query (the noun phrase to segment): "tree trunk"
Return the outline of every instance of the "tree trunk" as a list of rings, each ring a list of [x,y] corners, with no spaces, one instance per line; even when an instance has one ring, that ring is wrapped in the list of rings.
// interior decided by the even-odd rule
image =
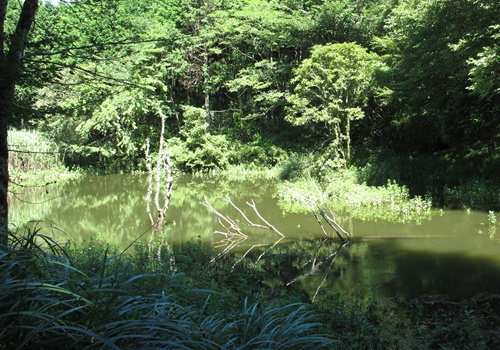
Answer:
[[[0,0],[0,59],[3,59],[4,51],[4,42],[5,38],[4,23],[5,21],[8,4],[8,0]]]
[[[5,41],[4,22],[8,4],[8,0],[0,0],[0,98],[0,244],[7,245],[8,213],[8,202],[7,198],[9,181],[8,156],[8,145],[7,141],[8,133],[8,123],[12,116],[11,107],[16,83],[19,78],[22,71],[22,62],[27,38],[32,26],[38,6],[38,0],[25,0],[19,18],[14,35],[12,35],[7,54],[4,50],[5,46]]]
[[[209,60],[207,51],[205,48],[204,65],[204,88],[205,94],[204,105],[205,109],[206,129],[206,133],[209,134],[211,129],[212,120],[211,113],[210,103],[209,80],[209,75],[208,69],[209,71]]]
[[[8,113],[6,109],[8,108],[5,102],[5,92],[3,84],[0,84],[0,245],[7,245],[8,211],[8,204],[7,197],[9,180],[8,163],[7,127],[7,121]],[[3,71],[0,70],[0,75],[3,75]]]

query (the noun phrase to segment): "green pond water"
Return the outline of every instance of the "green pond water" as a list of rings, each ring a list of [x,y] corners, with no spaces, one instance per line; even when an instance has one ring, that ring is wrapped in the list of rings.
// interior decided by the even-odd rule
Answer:
[[[287,284],[300,283],[310,295],[326,289],[353,296],[372,297],[417,296],[426,293],[443,293],[459,296],[470,296],[482,292],[500,292],[500,232],[496,232],[498,225],[489,224],[488,213],[469,211],[439,211],[418,223],[393,223],[382,221],[363,221],[342,213],[335,213],[336,221],[353,235],[351,242],[340,249],[340,244],[334,233],[329,232],[334,239],[326,240],[319,224],[311,213],[288,213],[286,206],[280,206],[276,197],[276,182],[269,180],[240,180],[209,176],[181,176],[176,179],[170,205],[162,233],[151,230],[151,223],[146,211],[147,177],[140,175],[114,175],[86,177],[40,188],[23,189],[10,198],[10,222],[20,228],[30,220],[45,220],[35,225],[46,227],[41,233],[52,234],[60,241],[72,240],[78,243],[96,237],[120,247],[125,247],[138,238],[146,243],[152,240],[166,239],[170,245],[182,245],[188,241],[201,239],[216,246],[219,252],[247,257],[269,269],[276,269],[276,283]],[[229,238],[215,231],[226,231],[215,214],[201,204],[205,197],[217,211],[235,220],[249,238],[245,239]],[[241,214],[227,200],[227,196],[253,223],[262,223],[252,208],[245,203],[254,200],[260,214],[283,234],[283,238],[273,231],[246,226]],[[296,259],[277,259],[281,251]],[[315,260],[304,260],[304,256],[312,256]]]

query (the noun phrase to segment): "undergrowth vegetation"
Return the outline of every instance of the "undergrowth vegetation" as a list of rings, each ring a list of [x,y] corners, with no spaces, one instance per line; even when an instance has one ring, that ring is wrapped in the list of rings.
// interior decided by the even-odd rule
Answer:
[[[480,299],[481,312],[474,303],[460,305],[460,312],[467,316],[464,320],[449,309],[445,321],[438,314],[448,301],[437,300],[436,307],[417,301],[395,301],[383,304],[379,301],[359,301],[346,299],[342,295],[323,290],[312,303],[298,287],[275,288],[263,282],[277,269],[267,270],[244,259],[237,265],[233,257],[213,261],[214,251],[210,247],[191,242],[173,250],[137,245],[134,251],[117,251],[96,240],[78,246],[58,243],[38,230],[10,234],[9,245],[0,247],[0,349],[48,348],[55,349],[124,349],[399,349],[424,349],[440,344],[449,348],[488,348],[497,344],[492,336],[498,316],[500,298],[492,297]],[[279,253],[283,262],[292,251]],[[448,328],[450,318],[453,326]]]
[[[9,156],[9,165],[11,172],[19,171],[28,172],[26,171],[56,170],[63,167],[63,158],[57,144],[52,140],[40,132],[28,130],[17,130],[13,129],[9,131],[9,139],[8,137],[10,155]]]
[[[283,306],[270,304],[263,306],[248,299],[236,300],[224,309],[213,308],[211,297],[224,298],[213,291],[191,288],[165,267],[161,260],[141,253],[133,257],[116,252],[96,242],[91,242],[81,249],[71,246],[62,246],[34,231],[24,237],[10,236],[10,247],[2,247],[0,257],[2,272],[0,283],[0,349],[42,348],[61,349],[77,348],[82,349],[123,348],[146,349],[314,349],[327,348],[334,340],[318,332],[318,325],[303,305],[291,304]]]
[[[383,186],[368,186],[364,183],[359,182],[356,168],[346,171],[331,173],[319,181],[309,177],[309,179],[303,178],[285,182],[279,185],[278,195],[280,199],[281,206],[291,211],[307,211],[318,206],[327,206],[336,212],[346,212],[357,218],[369,220],[383,219],[392,222],[420,221],[430,217],[432,201],[416,196],[411,198],[408,188],[399,185],[394,181],[389,181]]]
[[[68,177],[69,173],[64,164],[64,152],[52,139],[45,134],[35,130],[20,130],[12,129],[9,132],[8,144],[9,142],[9,168],[10,178],[13,185],[19,184],[24,186],[31,185],[40,185],[43,183],[51,182],[63,176]],[[76,172],[72,172],[71,176],[75,176]]]

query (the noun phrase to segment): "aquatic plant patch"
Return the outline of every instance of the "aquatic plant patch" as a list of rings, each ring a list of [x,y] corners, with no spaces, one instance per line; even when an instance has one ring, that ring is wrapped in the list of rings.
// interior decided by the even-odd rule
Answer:
[[[408,189],[390,180],[385,186],[369,186],[364,183],[357,183],[355,171],[351,170],[331,175],[321,181],[310,178],[303,178],[293,181],[286,182],[278,186],[279,205],[285,210],[292,212],[306,212],[319,206],[325,206],[336,212],[346,212],[356,218],[367,220],[383,219],[392,222],[400,222],[419,221],[430,218],[432,201],[418,197],[410,198]]]

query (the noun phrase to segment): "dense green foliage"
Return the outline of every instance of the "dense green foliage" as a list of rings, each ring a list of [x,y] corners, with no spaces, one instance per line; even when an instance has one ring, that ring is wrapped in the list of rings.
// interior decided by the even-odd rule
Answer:
[[[65,152],[65,164],[96,167],[112,171],[144,170],[143,157],[146,137],[158,141],[161,117],[167,117],[167,136],[178,168],[183,171],[210,171],[244,163],[269,166],[289,163],[306,155],[312,155],[311,172],[318,176],[331,169],[356,165],[366,183],[384,185],[390,179],[408,187],[411,195],[429,196],[436,204],[498,210],[499,124],[499,29],[500,5],[494,0],[339,1],[327,0],[303,1],[226,0],[112,1],[74,0],[57,4],[43,3],[37,14],[37,22],[27,48],[23,79],[19,82],[13,125],[37,128],[48,132]],[[6,22],[7,30],[13,26],[20,7],[11,1]],[[481,193],[481,198],[472,198],[473,193]]]
[[[380,57],[374,53],[369,53],[361,46],[351,43],[337,44],[313,47],[310,58],[303,61],[295,71],[295,77],[292,83],[296,83],[293,94],[289,96],[292,123],[301,125],[313,122],[323,124],[331,140],[325,153],[324,168],[331,168],[346,167],[350,165],[351,157],[351,122],[365,118],[364,109],[369,99],[377,88],[374,79],[375,71],[381,67]]]

